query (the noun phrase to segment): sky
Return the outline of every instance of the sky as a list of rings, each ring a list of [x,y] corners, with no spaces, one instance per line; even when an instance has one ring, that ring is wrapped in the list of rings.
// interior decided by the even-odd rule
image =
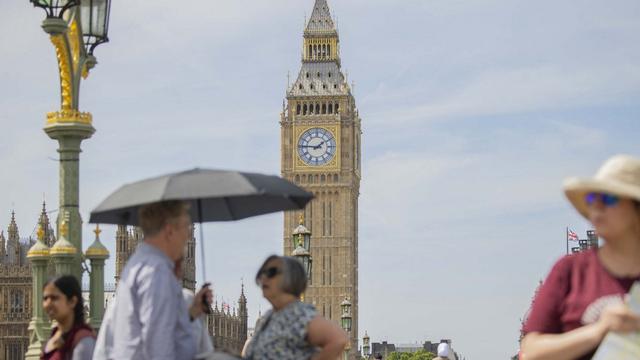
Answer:
[[[566,176],[592,176],[603,161],[617,152],[640,156],[640,49],[638,43],[640,3],[633,1],[411,0],[328,0],[340,32],[342,65],[352,82],[363,128],[359,244],[359,337],[367,331],[373,342],[411,343],[452,338],[453,348],[471,360],[503,359],[517,352],[520,323],[537,285],[566,250],[565,233],[568,226],[584,237],[589,225],[565,201],[561,185]],[[80,109],[92,113],[96,134],[82,144],[80,208],[84,220],[101,200],[123,183],[197,166],[279,174],[279,120],[289,72],[294,79],[300,67],[303,26],[313,7],[313,0],[157,1],[113,1],[108,42],[95,50],[99,63],[82,85]],[[42,131],[46,113],[59,109],[59,88],[54,48],[39,25],[45,14],[27,1],[1,1],[0,32],[3,46],[0,55],[0,166],[0,227],[6,229],[13,208],[22,236],[33,234],[44,197],[55,220],[58,194],[57,144]],[[259,265],[269,254],[282,252],[282,214],[274,214],[231,223],[205,224],[206,279],[212,281],[218,301],[236,302],[244,281],[252,321],[269,307],[252,280]],[[107,282],[112,280],[115,258],[114,228],[106,225],[101,238],[113,255],[107,262]],[[83,226],[84,248],[93,241],[92,226]]]

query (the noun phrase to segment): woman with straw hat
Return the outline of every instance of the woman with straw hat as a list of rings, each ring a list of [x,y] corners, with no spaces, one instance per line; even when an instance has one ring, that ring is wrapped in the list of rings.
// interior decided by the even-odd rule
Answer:
[[[640,160],[626,155],[617,155],[606,161],[593,179],[567,179],[564,184],[565,194],[577,211],[590,221],[604,243],[602,247],[566,256],[555,264],[534,300],[530,314],[524,326],[525,337],[522,342],[521,353],[524,359],[590,359],[603,338],[609,331],[620,332],[640,331],[640,314],[634,314],[625,304],[624,299],[633,284],[640,279]]]

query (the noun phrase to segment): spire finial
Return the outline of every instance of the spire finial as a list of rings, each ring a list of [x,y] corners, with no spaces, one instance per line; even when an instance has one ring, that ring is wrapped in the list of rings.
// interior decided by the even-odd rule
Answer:
[[[68,234],[68,226],[67,219],[64,219],[61,224],[59,230],[60,236],[66,238]]]
[[[95,233],[97,239],[98,237],[99,239],[99,236],[102,231],[99,226],[99,224],[96,224],[96,228],[92,231]]]
[[[304,213],[301,213],[299,219],[299,225],[304,225]]]
[[[43,228],[42,224],[38,224],[37,234],[37,238],[39,241],[43,241],[44,240],[44,236],[45,232]]]

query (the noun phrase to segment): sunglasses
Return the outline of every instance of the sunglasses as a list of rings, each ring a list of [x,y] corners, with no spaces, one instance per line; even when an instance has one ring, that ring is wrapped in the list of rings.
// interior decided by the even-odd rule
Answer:
[[[616,205],[620,201],[619,197],[614,195],[603,193],[588,193],[585,197],[586,204],[590,206],[594,204],[599,201],[607,207],[612,207]]]
[[[276,267],[268,267],[270,268],[263,269],[260,271],[259,276],[264,276],[269,279],[273,278],[279,274],[281,273],[281,272],[280,268]]]

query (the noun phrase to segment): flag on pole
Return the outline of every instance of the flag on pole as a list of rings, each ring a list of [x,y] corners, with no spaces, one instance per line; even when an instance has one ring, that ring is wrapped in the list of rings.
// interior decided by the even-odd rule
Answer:
[[[568,229],[567,234],[567,239],[571,241],[579,241],[579,237],[577,233],[570,229]]]

